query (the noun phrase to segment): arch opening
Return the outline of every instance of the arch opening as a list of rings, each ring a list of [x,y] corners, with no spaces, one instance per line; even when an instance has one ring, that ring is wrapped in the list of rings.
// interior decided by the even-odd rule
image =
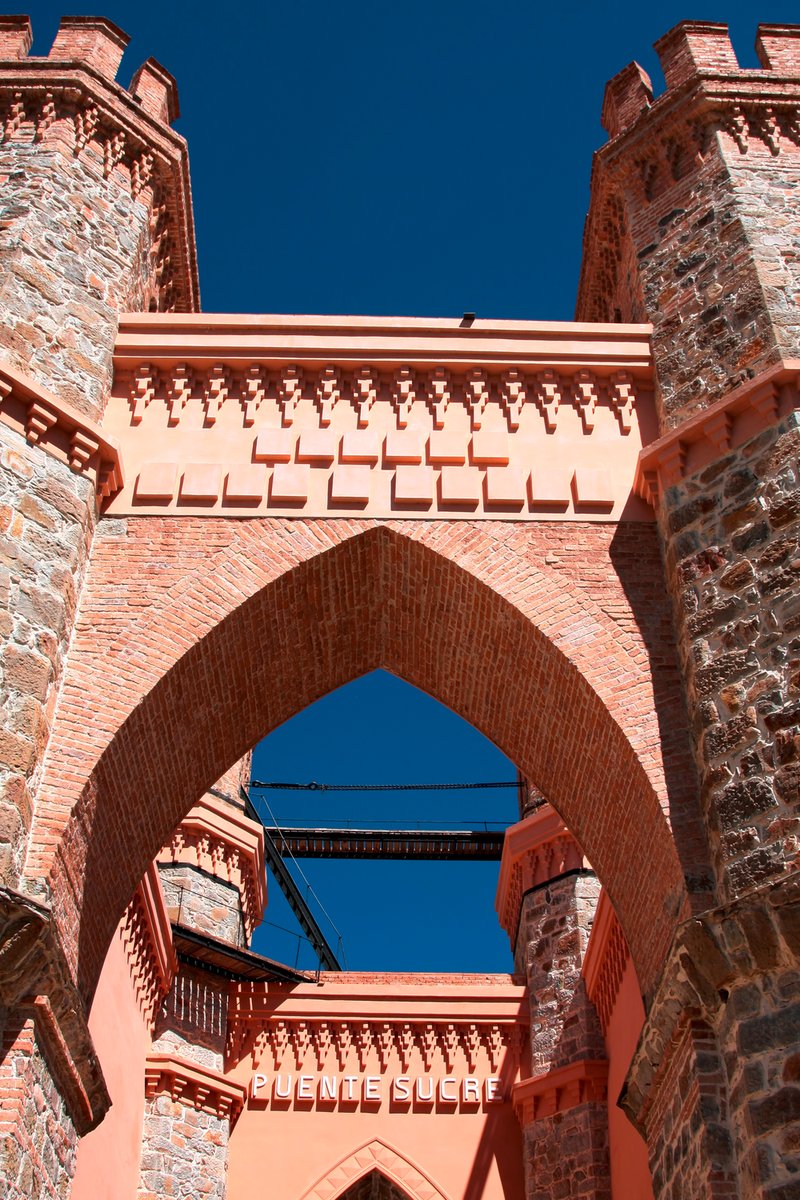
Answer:
[[[53,861],[51,874],[78,983],[90,998],[112,930],[148,862],[198,796],[265,734],[332,689],[381,666],[432,695],[478,729],[534,780],[577,837],[615,903],[644,989],[652,988],[678,918],[685,909],[685,888],[674,843],[661,808],[647,752],[633,744],[624,683],[609,682],[610,652],[635,676],[636,666],[621,641],[596,645],[590,671],[585,654],[544,631],[547,624],[449,556],[386,526],[378,526],[316,554],[252,591],[160,673],[105,746],[73,808]]]
[[[295,834],[273,836],[276,847],[287,845],[282,858],[347,970],[510,972],[513,965],[508,939],[493,910],[504,829],[519,819],[518,770],[475,729],[424,693],[385,671],[374,671],[323,698],[273,732],[253,750],[252,778],[274,786],[251,789],[250,799],[266,826],[280,829],[402,831],[410,834],[377,855],[373,839],[339,849],[334,838],[312,836],[307,844]],[[273,875],[268,886],[269,904],[252,945],[270,958],[301,968],[316,968],[318,960]],[[429,846],[414,838],[430,830],[454,832],[454,839]],[[455,788],[455,783],[498,783],[495,788]],[[313,785],[304,791],[278,787],[280,781]],[[392,783],[421,790],[391,790]]]

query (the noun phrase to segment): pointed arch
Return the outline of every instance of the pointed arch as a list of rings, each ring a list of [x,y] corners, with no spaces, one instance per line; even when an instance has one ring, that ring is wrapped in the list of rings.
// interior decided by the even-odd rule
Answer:
[[[104,541],[95,554],[48,755],[27,868],[31,880],[49,875],[67,953],[84,996],[91,997],[114,926],[149,862],[197,798],[259,739],[319,697],[375,667],[384,667],[440,700],[496,743],[541,788],[572,830],[609,891],[626,934],[644,991],[652,987],[687,899],[683,874],[665,812],[674,820],[691,789],[691,768],[681,756],[680,688],[658,632],[671,618],[656,572],[658,546],[645,525],[632,534],[593,525],[580,534],[483,524],[252,521],[143,521]],[[677,764],[678,787],[669,784],[664,767]],[[563,538],[561,558],[553,554],[556,536]],[[139,564],[127,576],[120,563]]]
[[[341,1160],[304,1195],[303,1200],[338,1200],[353,1184],[373,1171],[378,1171],[391,1181],[411,1200],[450,1200],[447,1196],[420,1167],[413,1163],[398,1150],[379,1138],[367,1142]]]

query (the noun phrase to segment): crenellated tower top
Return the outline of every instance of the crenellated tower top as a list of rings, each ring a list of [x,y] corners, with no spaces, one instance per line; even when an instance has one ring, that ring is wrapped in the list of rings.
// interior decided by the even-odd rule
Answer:
[[[662,430],[670,429],[769,368],[777,368],[800,355],[800,318],[795,300],[800,283],[800,268],[791,230],[797,227],[800,172],[800,26],[760,25],[755,43],[761,68],[740,68],[725,24],[684,20],[655,43],[667,89],[656,98],[648,75],[638,63],[629,64],[607,84],[601,120],[611,139],[596,153],[577,312],[578,320],[652,321]]]
[[[17,369],[31,370],[37,381],[93,418],[101,415],[111,381],[110,358],[119,312],[193,312],[199,307],[199,292],[186,141],[170,127],[179,114],[176,81],[155,59],[148,59],[135,73],[128,89],[115,80],[129,38],[114,23],[98,17],[64,17],[47,57],[31,57],[31,23],[26,16],[0,16],[0,170],[16,173],[14,210],[0,244],[0,282],[2,290],[0,349]]]

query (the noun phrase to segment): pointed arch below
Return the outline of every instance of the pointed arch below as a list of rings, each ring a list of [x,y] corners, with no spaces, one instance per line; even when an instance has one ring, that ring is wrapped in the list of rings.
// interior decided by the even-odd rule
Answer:
[[[304,1195],[303,1200],[338,1200],[358,1181],[375,1170],[383,1175],[411,1200],[451,1200],[432,1180],[428,1175],[396,1149],[377,1138],[366,1143],[343,1159]]]
[[[258,740],[324,694],[379,666],[389,670],[441,701],[487,736],[541,788],[578,840],[614,901],[644,992],[653,989],[678,919],[687,912],[684,877],[672,833],[696,799],[693,769],[680,749],[685,717],[671,645],[671,616],[661,580],[656,538],[649,527],[510,527],[476,523],[250,522],[137,521],[101,540],[74,640],[41,789],[26,872],[32,882],[48,875],[65,950],[82,993],[90,1000],[114,927],[150,861],[198,797]]]

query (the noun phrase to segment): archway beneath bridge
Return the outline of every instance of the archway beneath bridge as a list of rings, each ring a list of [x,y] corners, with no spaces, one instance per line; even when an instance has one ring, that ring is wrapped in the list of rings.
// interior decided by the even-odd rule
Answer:
[[[112,931],[149,861],[200,794],[266,733],[320,696],[375,667],[385,667],[449,706],[497,744],[539,786],[575,834],[615,902],[644,991],[652,989],[677,920],[689,910],[679,850],[693,821],[694,790],[674,664],[667,660],[659,632],[669,625],[669,611],[658,586],[656,542],[637,525],[630,530],[592,526],[585,544],[562,524],[559,568],[546,562],[547,532],[541,526],[497,535],[496,526],[333,523],[289,522],[228,522],[199,542],[190,518],[186,522],[136,521],[121,535],[109,536],[96,556],[60,706],[28,863],[28,875],[47,870],[67,953],[84,996],[91,997]],[[120,580],[122,555],[136,568],[135,577]],[[100,719],[86,721],[88,706]]]

